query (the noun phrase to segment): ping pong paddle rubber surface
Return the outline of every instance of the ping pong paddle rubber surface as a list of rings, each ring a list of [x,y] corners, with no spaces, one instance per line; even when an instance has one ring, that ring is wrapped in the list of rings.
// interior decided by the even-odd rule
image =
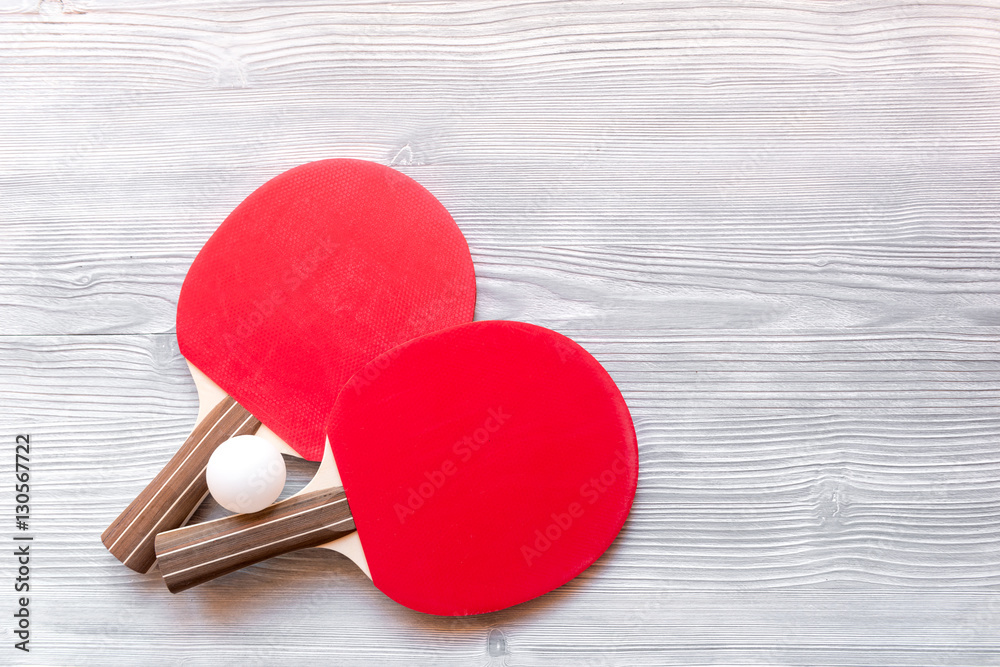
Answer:
[[[255,515],[238,515],[158,535],[161,570],[170,590],[177,591],[293,548],[316,546],[356,526],[374,584],[395,601],[422,612],[443,615],[466,615],[493,611],[529,600],[566,583],[595,561],[615,539],[630,510],[637,484],[636,434],[626,404],[611,377],[589,353],[567,337],[537,326],[515,322],[485,321],[458,326],[409,341],[372,361],[345,385],[331,411],[327,434],[344,486],[323,497],[320,490],[287,499]]]
[[[177,336],[182,355],[309,461],[322,459],[324,424],[339,388],[372,358],[411,338],[473,319],[475,295],[475,276],[466,240],[445,208],[417,182],[399,172],[379,164],[341,158],[305,164],[271,179],[238,206],[208,241],[186,275],[178,303]]]
[[[406,175],[385,166],[360,160],[332,159],[305,164],[278,175],[250,194],[222,223],[196,257],[182,285],[177,312],[177,337],[182,356],[230,396],[198,426],[180,451],[102,535],[103,542],[116,557],[135,571],[146,572],[154,564],[154,534],[183,524],[208,492],[203,469],[215,446],[232,435],[255,432],[261,422],[302,457],[319,461],[325,440],[324,425],[339,388],[364,364],[397,344],[426,333],[472,320],[475,304],[475,275],[467,243],[449,213],[433,195]]]

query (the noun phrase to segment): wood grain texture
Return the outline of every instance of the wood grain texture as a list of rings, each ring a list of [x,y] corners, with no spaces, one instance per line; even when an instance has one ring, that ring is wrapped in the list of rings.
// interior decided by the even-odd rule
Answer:
[[[148,572],[156,559],[154,546],[158,533],[179,527],[193,514],[208,493],[206,471],[210,457],[219,445],[232,437],[256,433],[261,423],[231,397],[227,396],[211,409],[164,466],[141,492],[102,533],[101,539],[110,552],[125,565],[140,573]]]
[[[788,331],[803,327],[852,328],[990,327],[1000,325],[1000,246],[962,243],[951,246],[804,245],[788,249],[756,245],[730,246],[604,245],[568,246],[472,245],[478,292],[476,318],[520,319],[563,329],[627,328],[640,321],[646,330],[708,329]],[[93,255],[73,260],[32,260],[1,252],[0,281],[7,333],[23,335],[166,332],[173,329],[180,282],[198,249],[194,244],[185,250],[126,256],[93,250]],[[165,231],[149,235],[165,249],[176,243]],[[67,301],[80,304],[81,311],[63,307]]]
[[[1000,8],[994,3],[560,1],[556,2],[213,2],[146,0],[0,1],[0,424],[11,447],[16,433],[32,434],[32,653],[14,652],[10,623],[2,623],[1,664],[688,665],[715,664],[1000,665],[1000,218]],[[471,242],[480,294],[476,317],[522,319],[566,332],[598,357],[619,383],[637,423],[641,476],[634,512],[614,547],[579,579],[536,601],[481,618],[441,619],[415,614],[386,599],[347,559],[319,549],[278,557],[174,597],[157,576],[131,573],[105,551],[99,533],[162,466],[193,426],[198,400],[171,330],[180,282],[201,244],[234,206],[264,180],[300,162],[343,155],[393,164],[442,200]],[[291,461],[288,494],[312,476],[314,465]],[[0,458],[0,478],[10,479],[13,456]],[[210,501],[195,520],[222,516]]]
[[[280,555],[312,547],[318,547],[355,531],[354,521],[342,487],[309,491],[278,502],[258,512],[235,515],[161,532],[156,537],[156,560],[165,584],[171,593],[178,593],[221,576]]]

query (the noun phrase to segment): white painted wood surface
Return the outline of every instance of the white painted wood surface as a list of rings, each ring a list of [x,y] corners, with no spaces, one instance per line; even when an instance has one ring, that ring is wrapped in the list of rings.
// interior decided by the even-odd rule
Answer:
[[[13,556],[2,556],[2,664],[61,665],[696,665],[701,664],[1000,665],[1000,31],[997,3],[773,2],[209,2],[150,0],[0,0],[0,381],[4,540],[13,536],[13,438],[32,435],[32,652],[13,650]],[[172,334],[174,305],[186,268],[208,235],[231,208],[262,181],[298,163],[337,155],[393,164],[426,185],[450,209],[471,242],[481,292],[476,318],[515,318],[546,325],[573,336],[609,367],[634,412],[642,468],[635,509],[618,542],[596,565],[561,590],[515,609],[477,618],[441,619],[413,613],[383,597],[345,558],[320,550],[279,558],[182,595],[170,596],[156,576],[131,573],[105,552],[98,534],[167,459],[192,426],[197,398]],[[289,489],[310,477],[309,465],[297,463]]]

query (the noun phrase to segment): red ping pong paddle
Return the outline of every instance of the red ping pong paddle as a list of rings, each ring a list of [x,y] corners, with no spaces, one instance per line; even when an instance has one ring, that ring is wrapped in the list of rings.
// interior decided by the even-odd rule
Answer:
[[[405,175],[382,165],[358,160],[338,159],[303,164],[274,178],[253,192],[230,214],[197,255],[183,283],[177,311],[177,340],[196,380],[201,405],[198,424],[179,452],[101,536],[111,553],[133,570],[146,573],[154,561],[154,534],[183,525],[207,493],[204,469],[217,444],[235,435],[255,432],[276,442],[286,451],[314,461],[322,457],[325,421],[340,387],[370,360],[401,342],[442,328],[471,321],[475,303],[475,277],[467,243],[448,212],[427,190]]]
[[[637,483],[637,448],[634,428],[625,402],[610,376],[585,349],[558,333],[525,323],[488,321],[462,325],[411,340],[372,361],[343,387],[328,420],[328,438],[344,487],[322,488],[315,481],[298,494],[255,514],[237,515],[159,534],[155,545],[167,587],[175,593],[263,559],[300,548],[323,546],[355,529],[364,557],[353,557],[369,569],[374,584],[395,601],[425,613],[460,616],[497,610],[534,598],[569,581],[601,555],[617,535],[631,507]]]

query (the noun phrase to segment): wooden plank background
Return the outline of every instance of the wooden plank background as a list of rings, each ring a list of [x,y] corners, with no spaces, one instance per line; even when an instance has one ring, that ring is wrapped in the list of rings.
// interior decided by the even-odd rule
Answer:
[[[0,381],[4,539],[13,537],[13,436],[32,436],[32,651],[13,650],[13,556],[3,556],[2,664],[57,665],[758,665],[1000,665],[1000,39],[1000,7],[991,2],[499,2],[0,0]],[[430,188],[451,211],[471,243],[480,293],[476,317],[519,319],[556,328],[592,350],[618,381],[637,421],[641,467],[636,506],[619,540],[595,566],[557,592],[510,610],[474,618],[434,618],[411,612],[382,596],[346,559],[320,550],[281,557],[179,596],[169,595],[156,575],[132,574],[105,552],[98,534],[164,463],[192,426],[197,400],[172,331],[179,284],[201,244],[235,204],[266,179],[295,164],[336,155],[392,164]],[[312,468],[297,462],[289,488],[305,483]],[[209,503],[198,518],[220,513]]]

